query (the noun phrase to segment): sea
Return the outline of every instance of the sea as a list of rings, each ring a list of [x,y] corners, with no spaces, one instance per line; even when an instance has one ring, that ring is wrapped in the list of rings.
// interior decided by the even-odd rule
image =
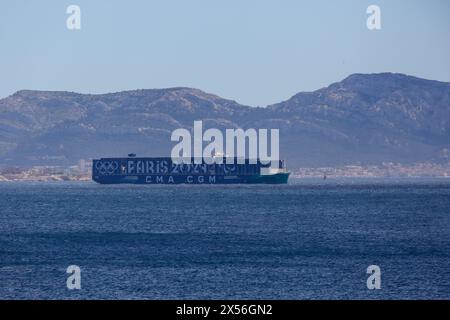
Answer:
[[[450,179],[330,179],[292,179],[288,185],[101,185],[91,182],[0,182],[0,299],[330,299],[450,299]],[[78,289],[67,286],[68,278],[74,275],[68,266],[79,266]],[[372,272],[369,266],[377,266],[379,290],[368,285]]]

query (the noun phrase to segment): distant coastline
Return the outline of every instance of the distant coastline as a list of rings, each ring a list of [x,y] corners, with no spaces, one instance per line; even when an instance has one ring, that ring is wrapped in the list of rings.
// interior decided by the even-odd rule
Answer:
[[[392,163],[384,163],[380,165],[362,165],[356,164],[344,166],[330,167],[313,167],[291,168],[292,173],[291,178],[396,178],[450,178],[450,162],[445,164],[429,163],[419,163],[407,165]],[[0,182],[28,181],[35,182],[91,181],[91,166],[90,162],[81,161],[78,165],[68,167],[54,166],[16,167],[6,167],[0,168]]]
[[[287,161],[289,169],[319,167],[330,168],[332,174],[355,175],[444,175],[448,173],[448,169],[437,167],[450,161],[450,83],[428,80],[402,74],[381,73],[377,74],[353,74],[338,82],[312,92],[299,92],[287,100],[262,108],[253,108],[197,89],[180,87],[164,89],[133,90],[107,94],[80,94],[67,92],[22,90],[0,101],[0,166],[16,166],[30,168],[36,166],[71,166],[81,159],[99,158],[110,156],[119,157],[132,152],[142,156],[168,156],[174,145],[170,134],[177,129],[193,130],[193,122],[202,120],[205,128],[216,128],[222,131],[233,128],[280,129],[280,156]],[[395,163],[408,169],[398,171],[386,169],[383,163]],[[315,175],[315,170],[301,170],[298,174]],[[414,163],[424,163],[427,168],[413,167]],[[342,167],[351,165],[365,166],[361,169]]]

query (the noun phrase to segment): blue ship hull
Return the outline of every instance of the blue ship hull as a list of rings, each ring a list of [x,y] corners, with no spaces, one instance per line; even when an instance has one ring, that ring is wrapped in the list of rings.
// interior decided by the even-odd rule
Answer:
[[[247,160],[243,163],[236,163],[211,164],[201,163],[195,165],[193,161],[181,164],[176,164],[172,162],[171,158],[104,158],[93,161],[92,180],[101,184],[287,184],[290,173],[284,169],[284,164],[281,160],[274,173],[268,173],[269,168],[258,160],[254,164]],[[273,166],[269,169],[273,170]]]
[[[138,176],[108,177],[93,177],[93,180],[101,184],[286,184],[288,181],[289,173],[277,173],[279,174],[267,175],[241,176],[222,176],[214,175],[184,176],[183,175],[177,176]]]

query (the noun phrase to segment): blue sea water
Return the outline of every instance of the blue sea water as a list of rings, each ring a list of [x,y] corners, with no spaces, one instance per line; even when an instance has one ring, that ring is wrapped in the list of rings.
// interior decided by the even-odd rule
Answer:
[[[433,299],[450,299],[450,180],[327,180],[293,180],[289,185],[191,186],[105,186],[89,183],[0,183],[0,299]],[[66,267],[77,264],[81,269],[81,290],[68,290],[66,286]],[[367,266],[374,264],[381,267],[381,290],[367,290]]]

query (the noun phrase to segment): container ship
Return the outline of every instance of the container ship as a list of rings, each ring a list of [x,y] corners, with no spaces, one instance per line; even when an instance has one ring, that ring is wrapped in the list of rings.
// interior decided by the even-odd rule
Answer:
[[[201,163],[194,163],[194,159],[185,160],[181,163],[175,162],[170,157],[154,158],[140,158],[133,154],[129,154],[126,158],[103,158],[93,160],[92,177],[93,181],[103,184],[286,184],[290,175],[285,166],[285,162],[281,160],[267,164],[263,164],[259,159],[255,161],[251,161],[247,159],[239,161],[235,157],[231,161],[224,156],[222,164],[217,163],[209,164],[202,160]]]

